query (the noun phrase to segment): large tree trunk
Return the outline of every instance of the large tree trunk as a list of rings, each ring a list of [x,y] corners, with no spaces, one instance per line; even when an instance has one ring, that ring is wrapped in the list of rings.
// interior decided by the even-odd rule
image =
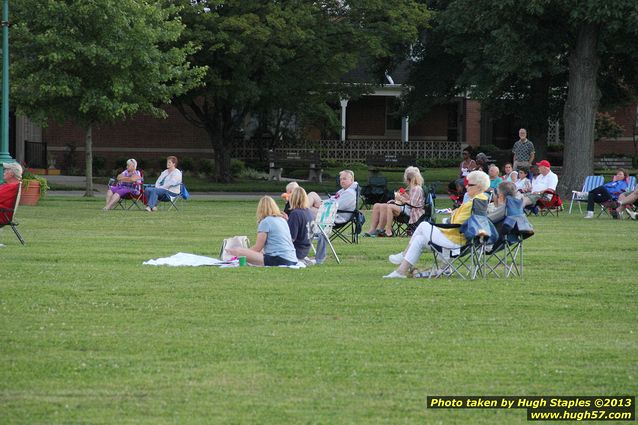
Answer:
[[[86,173],[85,171],[86,179],[86,188],[85,197],[94,197],[93,191],[92,172],[92,158],[93,160],[92,151],[92,125],[88,125],[86,129],[85,136],[85,149]]]
[[[565,141],[563,170],[559,179],[558,191],[564,197],[573,190],[579,190],[586,176],[593,174],[594,138],[595,119],[600,95],[597,83],[599,64],[597,49],[599,34],[599,27],[593,24],[582,24],[578,31],[576,46],[570,53],[569,64],[569,82],[567,99],[564,109]]]
[[[215,173],[214,180],[220,182],[232,182],[230,148],[234,142],[233,137],[235,126],[230,108],[217,108],[218,102],[212,101],[204,98],[197,101],[190,101],[186,103],[178,103],[175,105],[185,119],[194,125],[205,130],[208,135],[214,153],[215,165]]]

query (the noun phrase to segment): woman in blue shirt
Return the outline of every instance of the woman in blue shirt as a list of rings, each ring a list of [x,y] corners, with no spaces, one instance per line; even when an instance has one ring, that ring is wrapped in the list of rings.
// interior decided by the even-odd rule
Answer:
[[[627,172],[623,169],[619,168],[616,173],[612,181],[596,188],[590,191],[588,195],[588,202],[586,218],[593,218],[594,212],[594,204],[597,203],[602,204],[609,201],[613,201],[617,200],[619,195],[626,190],[628,185],[627,178]],[[616,214],[613,210],[612,215],[615,219],[619,216]]]
[[[265,196],[260,199],[257,209],[258,232],[255,245],[249,248],[239,248],[227,249],[230,254],[236,256],[246,256],[248,263],[253,265],[262,266],[297,265],[297,259],[295,250],[287,222],[282,218],[282,214],[274,200],[270,196]]]

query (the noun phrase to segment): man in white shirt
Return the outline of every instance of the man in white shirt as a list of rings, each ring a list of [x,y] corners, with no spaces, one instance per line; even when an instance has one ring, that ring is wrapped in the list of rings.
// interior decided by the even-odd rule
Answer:
[[[527,194],[524,194],[524,206],[534,205],[538,199],[542,196],[543,192],[548,189],[556,190],[558,179],[557,175],[551,171],[551,165],[547,160],[543,160],[535,164],[539,167],[539,175],[533,179],[532,184],[531,192]]]
[[[356,210],[357,200],[357,191],[358,183],[354,181],[354,173],[350,170],[344,170],[339,173],[341,189],[334,195],[330,198],[337,201],[338,212],[335,218],[335,224],[341,224],[346,222],[352,218],[352,211]],[[317,264],[323,263],[326,257],[326,248],[327,242],[322,234],[318,239],[315,259]]]
[[[356,191],[358,183],[354,181],[354,173],[350,170],[344,170],[339,173],[340,179],[340,183],[341,189],[332,198],[337,200],[339,213],[337,215],[335,219],[335,223],[339,224],[347,222],[352,216],[351,212],[356,209],[357,201],[357,196]]]

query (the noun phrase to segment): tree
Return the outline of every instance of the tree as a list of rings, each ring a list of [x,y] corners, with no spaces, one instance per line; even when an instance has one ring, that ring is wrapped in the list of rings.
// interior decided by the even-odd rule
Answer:
[[[592,173],[593,165],[594,122],[599,103],[605,106],[622,104],[635,98],[638,87],[638,3],[628,0],[603,1],[599,0],[552,2],[546,1],[450,0],[433,3],[440,10],[433,22],[433,35],[424,45],[421,59],[415,68],[424,74],[437,58],[429,53],[442,55],[458,66],[446,80],[449,84],[445,87],[414,83],[413,99],[435,92],[449,95],[466,89],[489,106],[504,99],[509,101],[509,109],[515,107],[533,130],[531,134],[540,134],[534,140],[542,145],[546,120],[562,107],[565,133],[564,165],[558,189],[564,193],[581,184],[585,176]]]
[[[235,134],[242,129],[248,117],[262,116],[295,117],[300,123],[323,117],[336,122],[330,115],[334,113],[327,103],[336,102],[342,97],[355,97],[371,87],[346,84],[342,77],[361,63],[365,54],[369,58],[372,71],[377,73],[396,58],[406,55],[412,42],[417,39],[421,25],[426,21],[427,11],[412,0],[396,0],[389,2],[378,0],[356,1],[326,0],[310,2],[304,0],[262,1],[231,1],[182,0],[181,17],[188,27],[180,42],[191,42],[203,48],[189,58],[194,66],[208,66],[205,87],[195,89],[176,99],[177,108],[189,121],[207,132],[216,159],[216,180],[230,181],[230,153]]]
[[[161,8],[153,1],[123,0],[114,1],[108,0],[51,0],[44,2],[23,1],[14,2],[13,52],[12,75],[14,104],[20,112],[43,124],[50,118],[58,121],[73,120],[85,130],[86,174],[87,184],[85,196],[93,196],[92,183],[92,130],[94,126],[115,121],[141,112],[159,116],[166,116],[160,105],[170,102],[171,98],[198,85],[206,68],[191,67],[185,58],[196,50],[189,44],[173,48],[167,45],[178,39],[184,27],[180,20],[170,16],[175,10]]]

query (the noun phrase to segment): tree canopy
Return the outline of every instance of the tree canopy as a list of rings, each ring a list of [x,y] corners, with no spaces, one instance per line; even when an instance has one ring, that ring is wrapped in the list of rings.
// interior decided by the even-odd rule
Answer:
[[[174,10],[163,8],[154,2],[131,0],[71,0],[50,0],[43,2],[21,0],[12,2],[13,21],[12,34],[12,97],[18,111],[43,124],[50,118],[58,121],[73,120],[86,130],[87,196],[92,196],[91,177],[91,130],[94,125],[113,122],[140,112],[161,116],[166,115],[160,106],[169,103],[173,97],[198,85],[205,71],[205,67],[194,67],[185,59],[196,51],[192,44],[170,46],[182,33],[184,26],[174,15]]]
[[[591,174],[593,163],[593,127],[599,104],[605,107],[617,106],[634,99],[638,90],[638,3],[630,0],[545,1],[497,0],[442,0],[431,2],[436,12],[432,21],[432,30],[419,50],[419,58],[411,78],[414,89],[410,94],[410,105],[416,112],[426,109],[434,103],[465,91],[482,102],[485,107],[499,112],[498,106],[516,114],[538,137],[534,141],[543,144],[547,120],[555,116],[562,108],[565,133],[565,164],[560,183],[563,191],[580,185],[585,175]]]
[[[190,42],[202,48],[189,58],[194,66],[209,66],[204,85],[177,99],[177,105],[185,117],[208,133],[215,154],[217,178],[223,181],[229,180],[230,149],[234,134],[244,125],[246,118],[273,113],[294,115],[298,120],[312,121],[320,117],[336,122],[329,104],[343,97],[351,97],[371,88],[347,84],[342,78],[347,72],[359,66],[367,66],[372,73],[381,73],[409,52],[427,18],[426,8],[412,0],[395,0],[391,2],[376,0],[325,0],[312,2],[297,0],[255,2],[234,0],[227,1],[183,0],[180,15],[187,28],[180,42]]]

